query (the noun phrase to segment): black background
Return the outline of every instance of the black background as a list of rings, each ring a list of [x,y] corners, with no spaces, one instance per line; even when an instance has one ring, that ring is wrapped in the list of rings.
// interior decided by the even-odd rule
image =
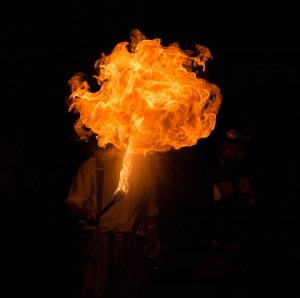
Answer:
[[[295,6],[287,1],[276,4],[253,1],[233,3],[213,1],[164,2],[160,1],[131,1],[115,2],[93,1],[61,2],[45,1],[38,3],[11,1],[1,6],[1,136],[11,140],[24,151],[26,159],[33,169],[40,189],[45,195],[42,203],[46,232],[53,240],[45,240],[47,245],[54,248],[54,254],[48,253],[48,258],[63,258],[64,253],[60,254],[56,244],[62,240],[56,233],[60,228],[60,205],[66,194],[71,179],[80,159],[82,147],[72,139],[72,127],[75,119],[68,113],[65,101],[69,91],[68,80],[77,72],[92,73],[94,64],[102,52],[109,54],[116,44],[128,39],[131,30],[138,27],[149,39],[160,38],[163,46],[177,41],[183,50],[193,43],[205,45],[211,50],[214,59],[209,68],[212,80],[221,88],[223,99],[216,126],[233,121],[242,121],[257,128],[256,154],[257,160],[257,173],[262,194],[275,199],[276,209],[284,212],[284,234],[290,227],[290,219],[296,218],[298,213],[299,177],[297,164],[299,127],[298,118],[300,70],[299,31],[299,16]]]

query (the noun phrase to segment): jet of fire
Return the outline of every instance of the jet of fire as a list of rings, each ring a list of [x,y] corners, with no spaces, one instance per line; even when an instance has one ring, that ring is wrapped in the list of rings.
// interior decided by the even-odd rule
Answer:
[[[74,111],[80,115],[75,124],[75,129],[80,138],[84,140],[89,135],[96,133],[99,147],[105,147],[109,142],[117,148],[126,151],[120,176],[120,181],[118,189],[126,193],[128,189],[127,179],[130,172],[130,155],[134,153],[151,154],[157,152],[166,152],[172,148],[177,149],[182,147],[195,145],[199,139],[208,137],[215,126],[217,116],[222,100],[220,89],[214,84],[197,76],[197,70],[200,66],[205,72],[205,62],[213,57],[207,47],[196,45],[196,52],[181,50],[177,42],[163,47],[159,38],[151,40],[146,38],[138,29],[133,29],[130,34],[131,42],[122,42],[116,45],[112,52],[107,57],[103,52],[94,65],[97,74],[93,76],[99,86],[98,91],[92,91],[89,83],[84,78],[84,74],[80,73],[75,74],[69,81],[71,89],[71,94],[67,101],[69,105],[69,111]]]

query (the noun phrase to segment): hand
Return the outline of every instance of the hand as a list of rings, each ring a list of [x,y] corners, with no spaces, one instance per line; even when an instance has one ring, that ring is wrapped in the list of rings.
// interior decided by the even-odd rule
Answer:
[[[145,220],[145,225],[146,243],[144,249],[145,256],[152,259],[157,259],[161,258],[162,254],[162,246],[159,240],[158,235],[159,234],[158,229],[158,224],[156,215],[151,217],[146,217]]]
[[[255,200],[255,192],[254,188],[253,188],[250,180],[246,178],[240,178],[238,182],[238,186],[241,192],[245,194],[247,197],[250,203],[253,204]]]
[[[145,246],[144,249],[145,254],[150,258],[153,259],[160,259],[162,256],[162,247],[161,243],[157,240],[155,241],[148,241]]]
[[[98,221],[97,217],[98,211],[97,209],[93,209],[83,208],[74,203],[67,202],[65,205],[67,212],[73,216],[78,220],[83,221],[81,220],[97,223]]]
[[[240,191],[245,194],[248,194],[250,190],[250,184],[251,184],[249,179],[245,178],[240,178],[238,182],[238,186]]]
[[[221,181],[216,185],[219,190],[222,197],[227,197],[233,195],[234,189],[234,187],[231,181],[223,180],[225,181]]]
[[[238,187],[240,191],[248,196],[254,196],[254,190],[253,188],[250,180],[246,178],[240,178],[238,182]]]
[[[85,209],[84,207],[83,212],[84,216],[87,221],[96,223],[97,221],[98,223],[98,219],[97,216],[99,211],[96,209]]]

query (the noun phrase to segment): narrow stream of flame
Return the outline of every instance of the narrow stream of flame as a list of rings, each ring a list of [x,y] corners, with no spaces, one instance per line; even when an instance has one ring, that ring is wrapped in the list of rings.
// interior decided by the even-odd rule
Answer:
[[[128,179],[129,175],[130,177],[131,169],[131,155],[129,151],[130,150],[127,150],[124,157],[123,161],[123,165],[121,170],[120,173],[119,185],[118,186],[116,192],[118,191],[122,191],[126,193],[127,193],[129,188]]]

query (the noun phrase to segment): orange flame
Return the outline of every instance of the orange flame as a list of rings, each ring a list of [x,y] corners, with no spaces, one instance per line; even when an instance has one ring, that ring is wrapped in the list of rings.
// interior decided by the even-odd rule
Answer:
[[[176,42],[166,47],[161,45],[161,40],[157,38],[152,40],[147,39],[138,29],[133,29],[130,36],[132,43],[124,42],[119,43],[107,57],[104,52],[94,65],[97,75],[93,76],[100,88],[93,93],[89,84],[82,73],[77,73],[68,81],[72,92],[68,100],[69,111],[73,110],[80,115],[74,126],[77,133],[83,140],[87,135],[96,134],[99,147],[104,147],[110,142],[117,148],[126,151],[120,176],[119,190],[128,191],[127,179],[130,172],[130,154],[135,153],[151,154],[155,152],[166,152],[172,148],[177,149],[182,147],[195,145],[199,139],[208,137],[215,126],[217,114],[221,104],[222,98],[219,87],[198,76],[196,71],[200,66],[204,72],[207,59],[213,59],[209,49],[203,46],[196,45],[196,52],[182,51]]]

